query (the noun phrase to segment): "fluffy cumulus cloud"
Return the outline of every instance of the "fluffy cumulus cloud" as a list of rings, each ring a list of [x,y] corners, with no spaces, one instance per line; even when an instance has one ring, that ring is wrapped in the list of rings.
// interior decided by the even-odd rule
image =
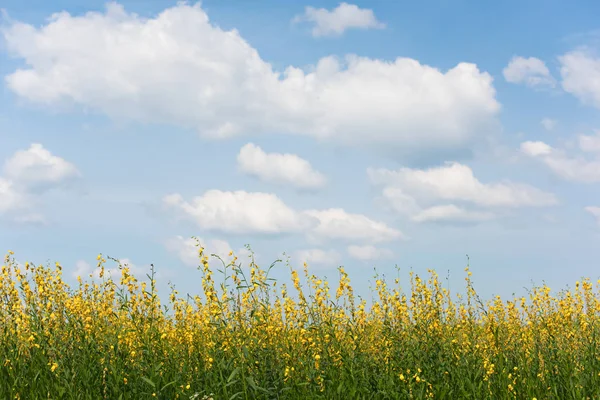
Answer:
[[[522,152],[531,157],[546,156],[551,154],[553,150],[552,147],[543,142],[539,141],[528,141],[522,143],[520,147]]]
[[[364,261],[370,261],[380,259],[388,259],[393,257],[393,253],[390,249],[382,248],[378,248],[372,245],[366,245],[362,246],[358,245],[351,245],[347,247],[348,254],[352,257]]]
[[[308,161],[294,154],[267,153],[258,146],[252,143],[249,143],[242,147],[237,157],[237,161],[239,169],[246,174],[254,176],[264,181],[294,186],[300,189],[316,189],[322,187],[326,184],[326,179],[324,175],[314,169]]]
[[[403,233],[381,222],[373,220],[363,215],[348,213],[342,209],[308,210],[295,210],[288,206],[274,194],[257,192],[210,190],[188,202],[176,193],[163,197],[163,204],[171,209],[175,209],[182,217],[190,219],[203,229],[235,234],[257,233],[262,234],[303,233],[312,241],[335,240],[359,240],[375,242],[390,241],[404,238]]]
[[[316,248],[312,248],[310,249],[305,249],[299,250],[295,252],[292,259],[297,261],[301,263],[306,263],[309,265],[314,265],[332,267],[336,267],[341,260],[341,255],[335,250],[324,250]]]
[[[507,67],[504,67],[503,74],[507,82],[519,84],[524,84],[530,87],[554,87],[556,83],[549,70],[543,61],[534,57],[525,58],[520,56],[514,56],[510,61]]]
[[[163,198],[163,203],[168,206],[174,208],[193,220],[203,229],[238,234],[254,233],[273,234],[302,231],[310,226],[311,222],[305,216],[289,207],[274,194],[258,192],[210,190],[188,202],[177,194],[168,195]]]
[[[43,223],[45,220],[44,216],[35,210],[40,195],[47,191],[66,187],[82,176],[76,167],[71,163],[53,154],[38,143],[33,143],[27,150],[19,150],[5,161],[0,178],[0,215],[10,214],[12,219],[18,222],[29,223]]]
[[[210,255],[214,254],[221,258],[226,263],[231,260],[230,253],[233,252],[235,256],[241,257],[248,255],[248,250],[244,248],[234,251],[228,242],[220,239],[213,239],[207,240],[195,237],[185,238],[182,236],[176,236],[165,240],[164,245],[167,250],[178,257],[186,266],[196,267],[200,262],[199,255],[199,246],[203,247],[205,255]]]
[[[482,183],[474,175],[472,169],[465,165],[453,162],[442,166],[423,169],[401,168],[395,171],[384,169],[369,169],[368,173],[372,183],[387,185],[399,188],[418,199],[429,200],[460,201],[469,202],[479,206],[500,207],[540,206],[555,204],[556,200],[553,195],[543,192],[536,188],[527,185],[509,182],[495,183]]]
[[[491,76],[473,64],[461,63],[444,72],[409,58],[399,58],[389,61],[349,55],[342,59],[330,56],[318,60],[314,66],[303,69],[292,66],[277,72],[234,30],[226,31],[212,24],[200,5],[179,4],[151,18],[144,18],[126,11],[120,4],[108,3],[105,13],[91,12],[77,16],[64,12],[55,14],[41,27],[17,22],[9,24],[2,31],[8,51],[16,58],[24,61],[24,66],[5,76],[7,87],[23,99],[48,106],[73,103],[115,118],[137,121],[166,123],[194,129],[208,137],[223,138],[245,134],[273,133],[306,135],[346,145],[366,145],[387,150],[399,157],[417,154],[422,157],[466,150],[497,122],[499,108]]]
[[[579,151],[574,151],[573,154],[568,154],[567,150],[555,148],[544,142],[538,141],[529,141],[523,142],[520,146],[521,152],[527,156],[540,161],[556,175],[568,181],[587,183],[595,183],[600,182],[600,131],[593,135],[578,135],[578,141]]]
[[[368,9],[362,9],[355,5],[342,2],[335,8],[331,10],[307,6],[303,15],[298,15],[291,21],[295,23],[305,21],[313,24],[312,33],[313,37],[330,36],[339,36],[349,29],[383,29],[387,26],[378,20],[372,10]]]
[[[81,177],[81,174],[73,164],[59,157],[52,154],[39,143],[34,143],[26,150],[19,150],[10,158],[4,163],[4,176],[20,187],[29,191],[40,191],[45,190],[51,187],[66,185],[74,179]]]
[[[404,167],[394,171],[385,169],[368,169],[369,178],[374,185],[382,187],[382,198],[388,206],[397,212],[408,216],[416,222],[446,221],[471,222],[493,218],[494,214],[490,209],[547,206],[557,204],[557,200],[553,194],[547,193],[529,185],[511,182],[485,183],[478,180],[468,166],[453,162],[445,165],[426,169],[414,169]],[[454,203],[460,203],[477,208],[469,210]]]
[[[583,103],[600,109],[600,58],[595,55],[590,49],[582,48],[567,53],[559,57],[560,67],[560,72],[562,79],[561,85],[564,90],[578,98]]]

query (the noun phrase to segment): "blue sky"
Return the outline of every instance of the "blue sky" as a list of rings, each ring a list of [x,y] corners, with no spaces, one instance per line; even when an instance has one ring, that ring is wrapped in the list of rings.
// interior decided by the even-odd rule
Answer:
[[[310,269],[335,281],[337,265],[344,265],[361,293],[366,293],[374,269],[393,277],[397,264],[405,280],[411,268],[422,275],[431,267],[444,277],[450,271],[452,290],[461,288],[468,253],[476,285],[483,296],[525,294],[524,287],[544,281],[557,291],[585,276],[595,279],[600,246],[600,27],[596,21],[600,6],[595,2],[544,1],[487,3],[463,1],[312,3],[289,1],[180,3],[163,1],[110,3],[74,0],[53,2],[4,0],[0,39],[0,72],[3,77],[0,107],[0,242],[22,262],[61,262],[72,282],[77,272],[91,272],[98,252],[128,261],[142,274],[151,262],[184,293],[199,291],[200,273],[195,270],[191,236],[200,237],[208,250],[223,254],[232,249],[244,260],[243,245],[249,243],[265,267],[286,252],[295,268],[308,261]],[[274,272],[276,277],[288,276],[284,265]]]

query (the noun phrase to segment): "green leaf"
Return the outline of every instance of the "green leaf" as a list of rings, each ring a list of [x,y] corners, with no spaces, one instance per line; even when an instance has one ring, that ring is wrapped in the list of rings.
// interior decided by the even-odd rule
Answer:
[[[141,378],[149,384],[154,388],[156,387],[155,383],[148,378],[143,376]]]
[[[156,373],[162,368],[163,364],[163,362],[161,362],[157,364],[154,368],[155,373]]]
[[[178,381],[174,381],[170,382],[163,386],[160,390],[160,392],[164,391],[164,389],[170,386],[175,384]]]
[[[243,392],[241,391],[239,392],[238,392],[232,395],[229,399],[230,400],[232,400],[243,394]]]
[[[249,384],[254,390],[257,390],[257,386],[253,378],[251,377],[246,377],[246,380]]]
[[[234,369],[230,375],[227,380],[228,383],[232,381],[235,376],[239,373],[240,369],[239,367],[238,367]]]

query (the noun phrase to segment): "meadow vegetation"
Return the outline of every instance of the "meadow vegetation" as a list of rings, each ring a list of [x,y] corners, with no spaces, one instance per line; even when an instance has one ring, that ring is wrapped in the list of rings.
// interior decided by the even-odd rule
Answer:
[[[99,279],[80,278],[74,288],[64,283],[61,265],[49,266],[16,263],[12,251],[6,256],[0,276],[0,399],[8,399],[330,399],[600,399],[600,356],[597,342],[600,331],[600,281],[594,284],[587,278],[553,296],[547,286],[534,287],[527,298],[479,300],[467,266],[464,295],[452,295],[431,269],[427,278],[410,273],[409,291],[403,291],[399,282],[376,277],[371,306],[354,294],[348,274],[340,267],[337,282],[328,282],[310,274],[306,266],[300,273],[290,267],[290,287],[269,278],[270,267],[261,269],[253,260],[243,269],[235,255],[228,260],[210,259],[199,246],[199,267],[202,287],[198,296],[181,296],[174,287],[168,300],[158,297],[154,272],[143,279],[131,275],[127,265],[119,265],[122,274],[118,280],[105,276],[106,257],[98,256]]]

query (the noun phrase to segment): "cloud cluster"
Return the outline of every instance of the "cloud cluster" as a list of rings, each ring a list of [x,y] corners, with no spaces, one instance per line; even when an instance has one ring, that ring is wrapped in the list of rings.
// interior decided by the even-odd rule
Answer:
[[[497,183],[483,183],[478,180],[468,166],[453,162],[442,166],[423,169],[401,168],[397,170],[379,169],[370,168],[367,172],[371,183],[382,188],[382,198],[389,207],[400,214],[410,217],[414,222],[474,222],[495,218],[494,210],[524,207],[538,207],[558,204],[555,196],[528,185],[506,181]]]
[[[398,157],[417,154],[424,158],[434,154],[439,157],[468,149],[497,123],[496,117],[500,109],[490,75],[469,63],[461,63],[444,72],[409,58],[400,58],[390,61],[348,55],[343,60],[330,56],[318,60],[314,66],[303,69],[292,66],[278,72],[235,30],[226,31],[212,24],[200,5],[179,4],[150,19],[126,12],[120,4],[109,3],[105,12],[90,12],[75,17],[66,12],[54,14],[46,24],[39,27],[15,21],[2,30],[7,48],[14,57],[23,60],[25,65],[6,76],[6,85],[18,96],[31,102],[51,106],[73,104],[116,118],[135,121],[165,123],[195,129],[206,137],[221,138],[247,134],[273,133],[305,135],[345,145],[367,146],[385,150]]]
[[[42,223],[46,220],[42,215],[35,211],[39,196],[50,190],[67,187],[82,175],[73,164],[53,154],[38,143],[34,143],[26,150],[19,150],[4,162],[2,173],[0,177],[0,215],[10,214],[13,220],[20,222],[37,223]]]
[[[313,25],[312,32],[313,37],[330,36],[341,36],[347,29],[384,29],[386,25],[378,20],[372,10],[368,9],[362,9],[355,5],[342,2],[336,8],[329,10],[322,8],[318,9],[310,6],[307,6],[303,15],[297,15],[291,22],[296,23],[304,21],[309,22]]]
[[[190,201],[185,201],[181,195],[177,194],[168,195],[163,198],[163,203],[167,206],[176,210],[182,215],[192,220],[203,229],[235,234],[246,234],[250,233],[271,234],[298,232],[306,229],[312,224],[305,216],[289,207],[274,194],[258,192],[210,190],[202,195],[194,198]]]
[[[273,194],[258,192],[209,190],[201,196],[196,197],[190,201],[185,201],[179,193],[163,197],[164,205],[176,211],[180,216],[190,219],[203,229],[211,231],[234,234],[284,234],[288,233],[305,234],[309,240],[315,241],[332,240],[356,240],[376,243],[388,241],[399,240],[404,237],[401,232],[388,226],[384,222],[375,221],[363,215],[350,213],[338,208],[318,210],[295,210],[285,204],[280,198]]]
[[[557,57],[560,75],[560,85],[563,90],[579,99],[582,103],[600,109],[600,58],[590,46],[583,46]],[[534,57],[526,58],[515,55],[503,71],[505,79],[509,82],[523,84],[531,87],[556,87],[556,81],[543,61]],[[541,122],[549,131],[555,125],[552,120],[546,120]]]
[[[600,182],[600,130],[593,135],[578,135],[578,152],[571,155],[567,154],[567,150],[555,148],[542,141],[529,141],[523,142],[520,146],[521,152],[527,156],[541,162],[557,176],[568,181],[584,183],[595,183]]]

